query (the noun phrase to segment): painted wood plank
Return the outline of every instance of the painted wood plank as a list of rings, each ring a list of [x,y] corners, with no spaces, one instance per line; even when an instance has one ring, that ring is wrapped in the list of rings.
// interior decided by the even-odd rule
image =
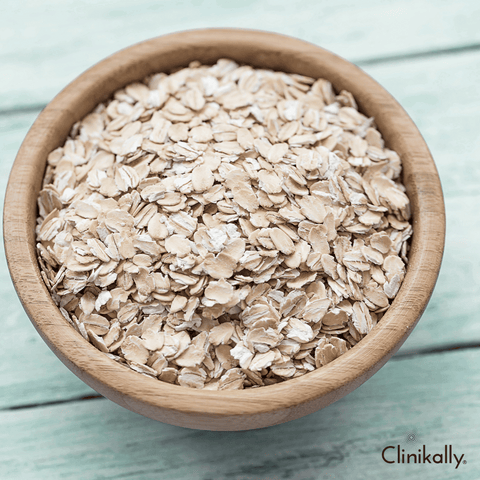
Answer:
[[[480,182],[480,164],[477,160],[480,149],[480,136],[476,133],[479,119],[480,91],[477,84],[480,77],[480,52],[466,52],[452,56],[419,59],[368,66],[363,68],[393,95],[407,111],[417,125],[430,148],[440,174],[445,197],[472,196],[478,194],[478,186]]]
[[[480,349],[432,355],[389,362],[375,377],[346,397],[323,410],[298,420],[270,428],[244,432],[213,432],[197,431],[161,424],[132,413],[106,400],[94,400],[54,406],[0,413],[0,469],[4,478],[27,479],[107,479],[218,480],[327,479],[348,480],[421,478],[425,480],[478,480],[480,476],[480,372],[477,367],[480,362]],[[397,445],[411,455],[426,445],[426,455],[444,452],[445,445],[452,445],[455,454],[468,462],[455,469],[456,464],[387,464],[381,459],[384,447]],[[384,458],[391,461],[395,460],[395,451],[387,450]],[[407,434],[415,434],[416,442],[407,442]]]
[[[368,0],[360,2],[353,0],[339,0],[334,3],[314,0],[303,0],[300,5],[289,0],[271,0],[232,2],[228,0],[178,1],[138,0],[93,1],[89,0],[26,0],[22,2],[3,0],[0,6],[0,15],[3,21],[0,31],[0,109],[47,102],[76,76],[98,61],[120,49],[148,38],[180,30],[211,27],[226,27],[249,28],[275,31],[310,41],[333,51],[353,61],[385,56],[468,45],[480,42],[479,18],[480,9],[476,0],[437,0],[434,4],[429,0]]]
[[[402,354],[459,343],[480,342],[480,276],[480,256],[477,246],[480,227],[477,212],[480,201],[480,194],[476,193],[480,179],[480,172],[477,160],[480,154],[480,142],[476,127],[480,122],[480,94],[475,82],[480,76],[480,53],[466,53],[455,57],[435,58],[368,67],[368,72],[394,94],[418,124],[430,147],[438,166],[446,195],[447,227],[446,251],[441,273],[432,300],[418,325],[401,350]],[[8,305],[8,312],[0,323],[0,385],[3,391],[0,397],[0,407],[58,400],[91,394],[92,390],[66,369],[47,348],[26,317],[14,291],[2,256],[0,260],[0,298],[3,305]],[[2,203],[8,174],[17,150],[36,114],[21,114],[0,117],[0,198]]]
[[[480,75],[480,55],[477,51],[449,57],[413,60],[369,67],[365,69],[392,93],[407,111],[420,129],[434,157],[440,176],[445,197],[447,228],[445,253],[441,272],[432,300],[415,331],[402,348],[402,352],[411,352],[428,345],[433,348],[450,343],[478,342],[480,337],[480,254],[478,250],[480,194],[478,188],[480,184],[480,137],[477,132],[480,121],[480,92],[476,82]]]
[[[0,321],[0,408],[15,405],[31,404],[79,397],[96,393],[68,370],[48,348],[29,321],[17,297],[11,281],[3,252],[3,236],[1,240],[0,271],[0,303],[3,309],[3,314]],[[3,203],[8,177],[16,152],[28,130],[36,117],[36,113],[25,113],[0,117],[0,205],[3,212]]]

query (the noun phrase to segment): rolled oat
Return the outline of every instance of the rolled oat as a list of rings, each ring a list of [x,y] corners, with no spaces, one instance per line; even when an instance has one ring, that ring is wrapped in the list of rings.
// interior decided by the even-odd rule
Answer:
[[[169,75],[158,73],[118,91],[74,126],[65,144],[49,154],[43,187],[38,199],[37,251],[42,276],[63,316],[86,339],[111,358],[144,375],[183,386],[215,390],[253,388],[301,376],[334,360],[358,343],[381,318],[403,282],[411,233],[409,201],[399,180],[401,165],[398,155],[386,147],[372,120],[360,113],[350,92],[335,93],[329,81],[244,66],[223,58],[211,67],[194,63]]]

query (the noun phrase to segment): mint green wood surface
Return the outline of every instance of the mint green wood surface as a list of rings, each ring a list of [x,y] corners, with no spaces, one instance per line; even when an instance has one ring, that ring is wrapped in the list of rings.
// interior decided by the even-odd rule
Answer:
[[[134,0],[1,0],[0,5],[1,26],[0,31],[0,63],[2,67],[0,78],[0,109],[47,102],[63,87],[90,66],[118,50],[148,38],[180,30],[214,27],[241,27],[275,31],[316,43],[352,61],[480,43],[478,23],[480,16],[480,5],[474,0],[370,0],[366,1],[348,0],[241,0]]]
[[[451,56],[412,60],[364,68],[394,95],[416,121],[424,135],[436,161],[446,196],[447,224],[447,237],[445,255],[441,273],[432,299],[420,322],[398,354],[404,354],[427,349],[444,347],[453,344],[480,343],[480,285],[479,281],[480,255],[477,245],[480,220],[476,220],[480,196],[475,192],[480,182],[480,169],[474,159],[480,156],[480,138],[473,127],[480,124],[480,89],[476,88],[476,79],[480,77],[480,51]],[[9,305],[8,321],[0,324],[0,338],[4,346],[0,353],[3,365],[0,369],[0,385],[10,386],[0,397],[0,408],[14,405],[56,400],[91,394],[92,390],[67,370],[48,349],[27,319],[16,296],[3,260],[3,266],[0,270],[0,296],[2,303]],[[0,117],[0,143],[4,146],[0,152],[0,188],[4,191],[9,170],[19,145],[35,117],[35,113],[23,113]],[[30,346],[26,352],[18,348],[18,343]],[[468,222],[472,227],[464,228]]]
[[[2,206],[7,178],[17,150],[39,110],[21,113],[21,108],[45,104],[66,84],[89,66],[119,49],[146,38],[183,29],[222,26],[268,29],[310,40],[359,64],[397,98],[420,128],[435,158],[444,188],[447,217],[447,242],[442,270],[430,306],[399,353],[371,380],[337,403],[304,419],[260,431],[228,433],[197,432],[160,424],[127,411],[106,400],[68,401],[95,393],[68,370],[47,348],[26,317],[10,282],[3,255],[0,261],[0,299],[3,311],[0,322],[0,411],[0,463],[0,479],[183,479],[294,480],[341,479],[480,479],[480,422],[480,350],[447,351],[442,354],[414,355],[434,349],[445,349],[453,345],[480,345],[480,267],[479,238],[480,174],[480,51],[468,48],[480,43],[480,4],[472,0],[448,1],[413,0],[321,1],[161,1],[26,0],[22,2],[3,0],[0,4],[0,194]],[[379,454],[386,445],[401,443],[409,431],[417,432],[420,443],[437,450],[447,442],[466,455],[467,465],[458,467],[439,465],[386,465]],[[374,64],[365,61],[464,46],[465,52]],[[48,402],[65,402],[49,406],[8,410]]]
[[[427,480],[480,479],[479,436],[473,432],[480,430],[480,351],[473,350],[390,361],[377,375],[346,397],[321,411],[289,423],[265,429],[243,432],[208,432],[185,429],[155,422],[128,411],[107,400],[93,400],[5,413],[0,413],[0,465],[5,479],[91,480],[96,479],[215,480],[386,480],[422,479]],[[385,464],[380,455],[386,446],[399,444],[408,453],[414,453],[425,444],[428,452],[443,452],[445,444],[453,445],[454,453],[465,454],[466,463],[455,470],[455,465],[446,464],[409,465]],[[416,433],[418,443],[406,443],[407,433]]]

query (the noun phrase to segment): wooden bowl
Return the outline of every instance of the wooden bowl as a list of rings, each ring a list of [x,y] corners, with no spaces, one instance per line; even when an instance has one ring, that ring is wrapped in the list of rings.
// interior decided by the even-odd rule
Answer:
[[[209,430],[244,430],[265,427],[296,419],[325,407],[354,390],[380,369],[408,337],[423,312],[432,293],[440,268],[445,236],[445,216],[441,186],[433,159],[417,128],[401,106],[377,83],[356,66],[321,48],[297,39],[266,32],[230,29],[209,29],[176,33],[152,39],[118,52],[86,71],[55,97],[41,113],[26,137],[15,160],[7,188],[4,212],[4,235],[6,255],[14,285],[26,312],[42,338],[67,367],[92,388],[125,408],[162,422],[185,427]],[[257,67],[327,78],[338,92],[344,88],[353,94],[362,113],[373,117],[389,148],[398,152],[403,162],[403,178],[412,206],[414,232],[405,280],[390,309],[375,327],[359,344],[331,363],[306,375],[274,385],[237,391],[202,391],[161,382],[130,370],[110,359],[85,340],[68,324],[52,300],[40,274],[35,249],[36,200],[40,189],[48,153],[63,144],[73,125],[118,89],[149,74],[186,66],[194,59],[209,65],[222,56]]]

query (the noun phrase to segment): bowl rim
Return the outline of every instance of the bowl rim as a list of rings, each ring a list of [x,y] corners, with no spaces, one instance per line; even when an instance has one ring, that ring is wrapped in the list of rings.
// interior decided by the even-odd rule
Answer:
[[[228,419],[283,412],[280,422],[301,416],[340,398],[372,376],[398,349],[413,329],[427,305],[440,270],[445,238],[445,212],[440,180],[432,157],[418,129],[404,110],[388,92],[357,66],[320,47],[295,38],[265,31],[236,29],[201,29],[174,33],[147,40],[122,50],[101,61],[77,77],[48,104],[38,117],[23,142],[13,165],[6,192],[4,210],[4,242],[7,261],[15,288],[25,310],[38,332],[53,351],[76,375],[102,394],[131,410],[169,423],[185,425],[185,418]],[[329,364],[297,378],[265,387],[234,391],[215,391],[197,390],[165,383],[137,373],[109,358],[88,342],[68,324],[51,298],[38,269],[35,248],[36,201],[48,153],[63,143],[73,124],[116,90],[151,73],[188,65],[189,61],[199,58],[205,64],[209,59],[227,57],[255,66],[305,74],[314,73],[328,79],[337,91],[344,89],[351,91],[364,114],[372,115],[388,146],[399,153],[402,161],[404,182],[412,204],[413,234],[406,277],[396,298],[384,317],[359,344]]]

